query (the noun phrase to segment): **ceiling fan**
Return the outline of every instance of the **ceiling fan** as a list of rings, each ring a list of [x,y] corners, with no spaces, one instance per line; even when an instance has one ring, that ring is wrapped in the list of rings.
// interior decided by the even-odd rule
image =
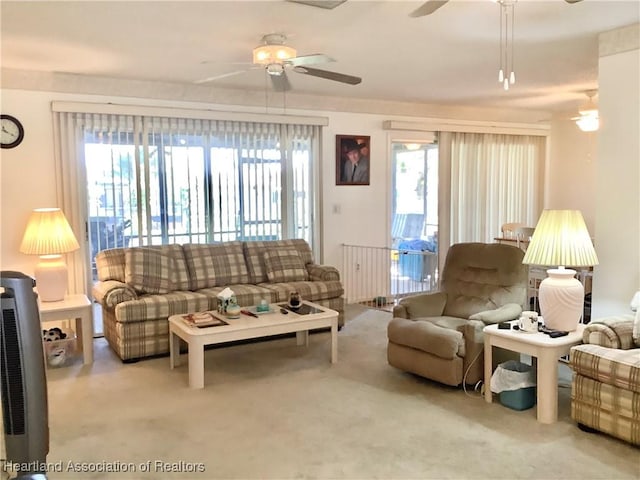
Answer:
[[[586,132],[592,132],[598,130],[599,126],[599,118],[598,109],[593,99],[597,94],[597,90],[589,90],[584,93],[588,98],[588,102],[579,109],[579,116],[571,118],[571,120],[575,121],[579,129]]]
[[[292,3],[297,3],[306,5],[316,7],[327,9],[333,9],[342,4],[346,2],[346,0],[286,0]]]
[[[415,18],[430,15],[443,6],[448,3],[449,0],[429,0],[411,13],[410,16]],[[514,3],[518,0],[492,0],[497,3],[501,3],[506,2]],[[577,3],[583,0],[563,0],[567,3],[572,4]]]
[[[263,35],[262,43],[253,50],[253,66],[249,69],[264,68],[272,82],[275,91],[287,91],[291,89],[286,70],[292,70],[297,73],[313,76],[351,85],[357,85],[363,80],[359,77],[315,68],[309,66],[336,61],[325,54],[314,54],[297,56],[297,51],[292,47],[286,44],[286,35],[277,33]],[[227,73],[198,80],[194,83],[207,83],[218,79],[244,73],[250,69]]]
[[[421,6],[412,12],[410,16],[415,18],[429,15],[433,13],[441,7],[445,5],[450,0],[428,0]],[[347,1],[345,0],[285,0],[292,3],[296,3],[327,9],[333,9]],[[502,3],[507,2],[514,3],[518,0],[491,0],[497,3]],[[583,0],[563,0],[567,3],[572,4],[581,2]]]

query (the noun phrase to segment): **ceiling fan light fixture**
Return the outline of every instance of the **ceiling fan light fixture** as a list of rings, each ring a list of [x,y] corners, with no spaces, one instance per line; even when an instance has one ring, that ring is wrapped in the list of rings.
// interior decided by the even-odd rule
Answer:
[[[581,111],[581,117],[576,120],[576,124],[580,130],[586,132],[591,132],[599,130],[599,119],[598,114],[596,109],[595,113],[582,114]]]
[[[598,131],[599,127],[599,112],[593,100],[593,98],[597,93],[596,89],[585,92],[589,99],[587,104],[580,108],[579,111],[580,116],[576,120],[576,124],[581,131],[588,132]]]
[[[285,45],[274,45],[269,44],[265,45],[261,45],[253,49],[253,64],[267,65],[275,63],[281,64],[287,60],[296,57],[297,51],[292,47]]]

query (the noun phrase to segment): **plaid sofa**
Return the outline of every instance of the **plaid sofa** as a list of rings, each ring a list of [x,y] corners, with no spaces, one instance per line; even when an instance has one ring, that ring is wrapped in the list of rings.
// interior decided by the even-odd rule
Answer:
[[[265,298],[269,303],[287,301],[291,291],[298,291],[303,298],[339,312],[339,326],[344,325],[344,308],[343,289],[338,270],[334,267],[315,264],[311,250],[307,242],[301,239],[244,242],[234,241],[211,244],[170,245],[108,249],[97,253],[96,260],[98,279],[92,290],[94,298],[102,307],[105,338],[121,359],[127,361],[169,353],[168,316],[217,309],[217,295],[228,286],[233,290],[240,306],[253,306]]]
[[[573,373],[571,399],[571,416],[579,425],[601,431],[636,445],[640,445],[640,344],[635,343],[632,337],[633,323],[633,315],[622,315],[592,322],[584,329],[583,344],[573,347],[570,352],[570,363]]]

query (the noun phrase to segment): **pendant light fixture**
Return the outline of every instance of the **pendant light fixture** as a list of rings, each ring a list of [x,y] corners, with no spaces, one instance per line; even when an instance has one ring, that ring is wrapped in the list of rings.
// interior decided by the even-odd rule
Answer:
[[[514,42],[515,6],[516,0],[494,0],[499,4],[500,12],[500,52],[498,80],[502,85],[504,90],[508,90],[515,83],[514,52]]]

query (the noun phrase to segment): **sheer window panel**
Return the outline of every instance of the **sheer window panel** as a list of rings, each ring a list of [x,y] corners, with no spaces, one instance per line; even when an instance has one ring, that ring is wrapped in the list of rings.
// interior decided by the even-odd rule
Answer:
[[[542,136],[529,136],[473,133],[451,133],[451,208],[450,243],[479,241],[491,243],[500,230],[500,225],[508,221],[518,221],[528,224],[535,225],[541,206],[542,173],[546,139]]]

